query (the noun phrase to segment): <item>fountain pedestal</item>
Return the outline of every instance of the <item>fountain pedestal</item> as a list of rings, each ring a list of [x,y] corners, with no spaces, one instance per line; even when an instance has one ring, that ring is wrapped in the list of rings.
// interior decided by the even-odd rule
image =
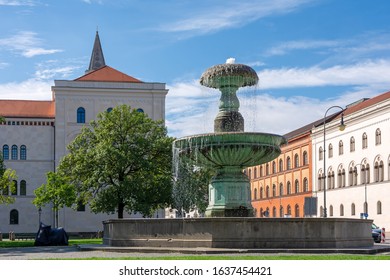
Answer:
[[[248,177],[244,174],[242,172],[239,166],[237,167],[225,167],[218,170],[216,176],[213,177],[209,187],[209,204],[206,210],[205,215],[208,217],[248,217],[253,216],[253,208],[250,202],[250,183]]]

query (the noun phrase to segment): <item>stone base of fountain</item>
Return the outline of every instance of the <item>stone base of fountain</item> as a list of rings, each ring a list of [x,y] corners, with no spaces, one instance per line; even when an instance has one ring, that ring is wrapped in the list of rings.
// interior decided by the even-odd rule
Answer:
[[[108,246],[133,247],[148,247],[193,248],[201,247],[206,248],[240,248],[244,249],[275,248],[350,248],[374,246],[371,234],[371,228],[372,220],[360,219],[320,218],[202,218],[190,219],[116,219],[104,221],[104,231],[103,244]]]
[[[242,173],[240,167],[227,167],[225,166],[217,171],[217,175],[213,177],[209,186],[209,204],[205,212],[205,217],[254,217],[253,208],[250,202],[250,183],[248,177]]]

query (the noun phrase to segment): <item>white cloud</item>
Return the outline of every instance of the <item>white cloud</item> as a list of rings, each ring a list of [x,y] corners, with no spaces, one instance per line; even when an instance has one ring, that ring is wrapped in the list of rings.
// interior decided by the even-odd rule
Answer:
[[[390,86],[390,79],[388,79],[388,74],[390,70],[390,60],[381,59],[379,60],[368,60],[360,63],[349,65],[338,65],[326,68],[323,68],[316,66],[308,68],[294,68],[268,69],[258,72],[260,87],[264,89],[283,88],[309,87],[330,86],[344,86],[369,85],[378,84]]]
[[[43,81],[39,81],[34,79],[30,79],[20,83],[14,82],[4,84],[0,84],[0,99],[5,99],[26,100],[51,100],[51,87],[53,84],[53,82]]]
[[[37,34],[33,32],[24,31],[16,34],[10,37],[6,38],[0,38],[0,49],[2,48],[6,50],[15,52],[21,55],[29,58],[38,55],[52,54],[55,53],[60,52],[63,50],[55,49],[45,49],[39,46],[43,44],[41,39],[37,38]]]
[[[276,55],[283,55],[293,50],[298,50],[319,49],[336,47],[340,46],[340,42],[331,40],[301,40],[299,41],[290,41],[282,43],[277,46],[271,48],[265,52],[265,55],[271,56]]]
[[[390,89],[390,81],[387,74],[390,70],[390,60],[375,60],[352,65],[342,65],[326,68],[315,67],[303,68],[295,68],[269,69],[259,72],[260,85],[261,93],[255,88],[248,92],[240,90],[238,94],[241,103],[240,110],[245,119],[245,131],[250,131],[280,134],[285,134],[322,118],[325,111],[330,107],[336,105],[343,107],[362,98],[378,95]],[[177,137],[182,137],[197,134],[213,132],[213,122],[218,110],[219,91],[207,89],[199,85],[197,81],[186,83],[182,82],[168,86],[169,90],[166,107],[167,125],[170,135]],[[346,86],[345,92],[331,99],[322,99],[315,97],[308,97],[296,95],[291,97],[276,97],[266,92],[270,89],[274,89],[312,87],[314,92],[316,87],[327,87],[332,90],[331,86]]]
[[[6,68],[9,64],[10,63],[0,62],[0,69],[2,69]]]
[[[244,25],[264,17],[279,14],[283,14],[291,12],[295,10],[303,5],[314,1],[310,0],[272,0],[250,1],[224,1],[223,4],[219,3],[215,6],[208,5],[196,15],[192,16],[186,15],[186,19],[177,21],[171,24],[163,26],[161,29],[166,32],[189,32],[199,34],[204,34],[217,31],[223,29]]]
[[[0,0],[0,6],[34,6],[36,5],[36,1],[30,0]]]

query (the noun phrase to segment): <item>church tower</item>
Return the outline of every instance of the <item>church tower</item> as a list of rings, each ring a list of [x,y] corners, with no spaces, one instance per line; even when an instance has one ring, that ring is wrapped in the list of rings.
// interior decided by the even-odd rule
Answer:
[[[106,66],[102,49],[99,36],[98,31],[96,31],[96,34],[92,52],[90,62],[89,67],[85,72],[86,74],[93,71],[98,69],[104,66]]]

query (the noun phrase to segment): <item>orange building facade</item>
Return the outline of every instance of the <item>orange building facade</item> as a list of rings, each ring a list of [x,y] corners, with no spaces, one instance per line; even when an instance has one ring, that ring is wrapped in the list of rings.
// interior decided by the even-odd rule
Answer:
[[[313,124],[311,124],[284,135],[288,142],[281,147],[281,153],[279,157],[267,163],[260,165],[247,168],[245,171],[250,179],[251,185],[251,196],[255,217],[304,217],[304,207],[305,197],[312,197],[312,173],[310,161],[312,157],[311,130]]]

